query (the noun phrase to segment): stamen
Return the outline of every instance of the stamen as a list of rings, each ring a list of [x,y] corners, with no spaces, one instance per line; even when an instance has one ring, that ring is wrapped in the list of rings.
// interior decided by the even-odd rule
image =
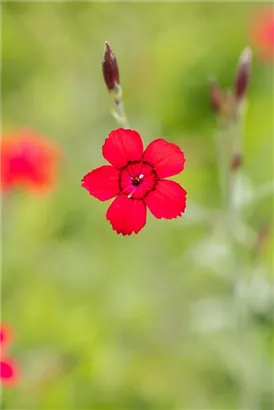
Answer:
[[[144,174],[140,174],[139,177],[140,180],[144,178]]]
[[[135,188],[131,193],[127,195],[127,198],[130,199],[136,190],[138,188]]]

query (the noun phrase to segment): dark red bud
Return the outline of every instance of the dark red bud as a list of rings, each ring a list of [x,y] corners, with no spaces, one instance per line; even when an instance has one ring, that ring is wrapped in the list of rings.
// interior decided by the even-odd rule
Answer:
[[[224,98],[223,93],[218,83],[214,80],[210,80],[209,90],[210,96],[210,101],[212,109],[215,113],[219,113],[222,107]]]
[[[242,164],[242,156],[239,154],[234,154],[233,159],[232,157],[232,162],[231,167],[232,171],[237,171]]]
[[[252,52],[250,48],[245,48],[240,57],[238,67],[234,84],[234,90],[236,98],[238,101],[242,99],[245,95],[249,80],[251,64]]]
[[[109,91],[110,92],[114,90],[116,84],[119,84],[119,72],[118,67],[117,60],[109,44],[106,40],[105,45],[105,51],[102,63],[102,69],[104,80]]]

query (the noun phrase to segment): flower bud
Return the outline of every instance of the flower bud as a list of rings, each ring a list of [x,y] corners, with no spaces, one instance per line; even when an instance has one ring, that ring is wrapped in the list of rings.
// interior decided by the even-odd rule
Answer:
[[[109,91],[110,92],[112,92],[117,84],[119,84],[119,72],[118,67],[117,60],[109,44],[106,40],[105,45],[105,51],[102,63],[102,69],[104,80]]]
[[[253,246],[253,252],[254,256],[259,254],[263,250],[269,239],[270,230],[268,229],[270,228],[268,223],[264,223],[260,228],[258,232],[257,237]]]
[[[234,84],[234,90],[236,98],[238,101],[242,99],[245,95],[249,80],[251,63],[252,53],[251,49],[249,48],[245,48],[240,57],[238,67]]]
[[[210,99],[212,109],[215,113],[219,113],[221,111],[223,103],[223,97],[224,99],[223,93],[219,86],[219,84],[214,80],[212,79],[211,78],[209,87]]]
[[[242,156],[239,154],[234,154],[233,158],[232,159],[231,167],[232,171],[236,171],[241,167],[242,163]]]

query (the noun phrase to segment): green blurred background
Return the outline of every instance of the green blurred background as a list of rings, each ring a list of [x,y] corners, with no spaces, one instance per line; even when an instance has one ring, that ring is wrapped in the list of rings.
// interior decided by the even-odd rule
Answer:
[[[217,162],[214,138],[216,119],[209,108],[208,77],[215,75],[225,89],[232,85],[240,52],[250,43],[250,26],[253,15],[264,3],[209,3],[37,2],[2,2],[2,132],[26,126],[56,142],[63,152],[57,188],[44,196],[35,196],[19,191],[3,201],[2,320],[13,327],[15,335],[10,354],[20,365],[21,377],[16,388],[3,390],[3,409],[100,410],[267,409],[273,409],[273,353],[272,316],[273,286],[271,277],[273,237],[271,228],[264,248],[255,258],[245,246],[237,245],[231,250],[222,237],[222,225],[212,228],[209,216],[216,222],[222,206],[217,173]],[[79,185],[83,175],[102,164],[101,147],[109,131],[118,127],[110,114],[112,103],[102,79],[101,64],[105,40],[109,41],[118,59],[125,103],[131,126],[140,132],[146,143],[156,138],[167,138],[181,146],[187,158],[185,171],[176,178],[188,192],[188,207],[183,218],[171,221],[157,220],[149,216],[145,230],[130,237],[117,236],[105,218],[107,204],[90,197]],[[244,166],[248,191],[255,200],[243,214],[244,220],[256,232],[265,224],[272,227],[272,196],[262,195],[262,201],[256,201],[259,186],[272,180],[273,171],[273,65],[261,61],[255,49],[244,135]],[[231,279],[240,273],[235,292],[231,292]],[[237,254],[237,273],[229,262]]]

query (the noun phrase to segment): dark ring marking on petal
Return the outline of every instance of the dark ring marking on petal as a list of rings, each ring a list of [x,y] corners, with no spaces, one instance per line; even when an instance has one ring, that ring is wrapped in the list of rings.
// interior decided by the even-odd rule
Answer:
[[[155,190],[159,179],[156,171],[154,165],[146,161],[141,161],[136,160],[132,161],[128,161],[126,165],[122,167],[119,171],[120,171],[118,181],[118,185],[120,190],[120,194],[128,195],[124,193],[123,194],[123,189],[121,181],[122,170],[123,172],[129,165],[134,164],[143,164],[147,165],[151,167],[151,171],[155,178],[154,185],[152,188],[147,191],[143,197],[137,198],[133,196],[128,199],[137,200],[143,200],[147,197],[149,193]]]
[[[144,200],[151,192],[156,190],[156,186],[157,186],[159,180],[156,180],[154,185],[151,189],[147,191],[143,197]]]
[[[134,164],[144,164],[150,166],[152,168],[152,172],[157,176],[154,165],[149,162],[141,160],[136,160],[132,161],[128,161],[126,165],[119,169],[120,172],[126,169],[129,165]]]

